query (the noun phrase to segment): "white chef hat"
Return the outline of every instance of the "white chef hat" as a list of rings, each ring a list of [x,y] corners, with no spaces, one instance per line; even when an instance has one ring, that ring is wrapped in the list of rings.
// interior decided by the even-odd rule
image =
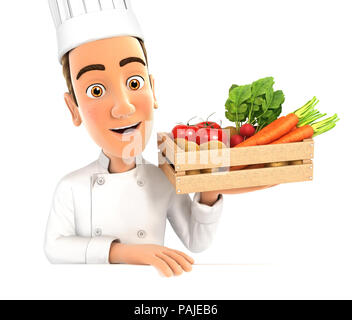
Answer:
[[[58,53],[60,64],[62,58],[66,53],[82,44],[98,40],[119,36],[132,36],[144,40],[139,24],[132,10],[130,0],[48,0],[50,8],[57,31]]]

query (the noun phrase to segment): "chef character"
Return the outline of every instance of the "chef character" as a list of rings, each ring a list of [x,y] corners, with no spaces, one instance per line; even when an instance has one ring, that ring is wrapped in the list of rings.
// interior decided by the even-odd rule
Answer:
[[[69,91],[64,97],[75,127],[84,124],[92,138],[102,151],[97,161],[64,177],[57,186],[46,230],[45,251],[50,262],[61,264],[120,264],[152,265],[166,276],[178,275],[185,271],[191,271],[194,260],[183,252],[163,247],[167,219],[187,249],[193,252],[200,252],[210,247],[222,212],[223,198],[220,192],[197,193],[192,201],[188,195],[177,195],[173,187],[160,169],[144,159],[142,153],[149,138],[154,109],[158,108],[154,90],[154,79],[148,72],[148,63],[142,33],[128,0],[48,0],[57,31],[59,60],[62,64]],[[242,193],[256,189],[237,189],[231,193]]]

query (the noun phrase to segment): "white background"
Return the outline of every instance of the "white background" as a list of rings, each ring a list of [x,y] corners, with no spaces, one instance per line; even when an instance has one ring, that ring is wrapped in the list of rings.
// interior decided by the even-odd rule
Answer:
[[[100,152],[82,127],[77,129],[73,126],[63,100],[65,85],[56,56],[55,33],[46,1],[15,0],[2,3],[0,12],[1,40],[1,101],[0,134],[1,140],[0,227],[0,298],[23,298],[174,299],[319,298],[352,298],[352,238],[350,153],[351,81],[351,1],[297,0],[293,1],[227,0],[216,1],[198,0],[133,0],[134,7],[145,33],[151,71],[155,77],[160,109],[156,111],[154,134],[145,153],[147,159],[156,162],[156,132],[170,130],[176,122],[186,121],[195,115],[205,117],[215,111],[223,118],[228,89],[233,83],[246,84],[265,76],[275,76],[276,88],[286,93],[285,113],[295,110],[315,95],[321,100],[320,110],[332,114],[337,112],[342,120],[334,131],[316,139],[315,172],[314,182],[285,185],[256,193],[236,196],[226,196],[224,212],[214,244],[207,252],[194,256],[198,264],[192,273],[173,279],[161,278],[152,267],[124,266],[53,266],[48,263],[42,249],[46,222],[55,186],[62,176],[95,160]],[[166,239],[166,246],[185,250],[169,228]]]

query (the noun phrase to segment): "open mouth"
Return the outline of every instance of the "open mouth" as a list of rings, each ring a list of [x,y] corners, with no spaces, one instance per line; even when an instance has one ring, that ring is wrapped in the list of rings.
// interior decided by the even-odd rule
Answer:
[[[141,122],[134,124],[130,126],[122,127],[118,128],[110,129],[110,131],[120,134],[131,133],[135,130],[138,129],[138,128],[141,124]]]

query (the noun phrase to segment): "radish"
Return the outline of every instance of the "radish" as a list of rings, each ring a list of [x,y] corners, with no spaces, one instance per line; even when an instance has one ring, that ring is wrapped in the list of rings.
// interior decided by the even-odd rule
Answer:
[[[250,124],[246,124],[242,126],[240,130],[240,134],[243,138],[244,137],[248,138],[254,135],[256,130],[254,126]]]
[[[230,147],[232,148],[243,142],[244,140],[243,136],[236,134],[232,136],[230,140]]]

